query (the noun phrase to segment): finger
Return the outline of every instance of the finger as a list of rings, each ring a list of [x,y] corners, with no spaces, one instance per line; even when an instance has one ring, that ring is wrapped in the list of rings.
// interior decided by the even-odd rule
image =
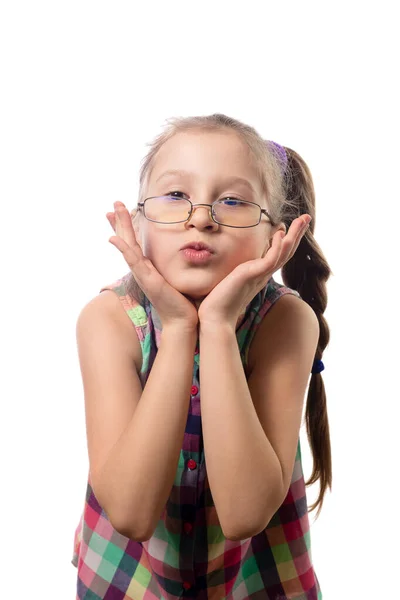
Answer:
[[[285,261],[286,262],[291,259],[294,254],[296,251],[300,243],[302,238],[308,229],[309,228],[309,224],[305,223],[300,217],[300,223],[298,226],[298,230],[291,247],[290,246],[290,251]]]
[[[267,269],[276,270],[280,269],[292,256],[297,248],[301,238],[307,228],[303,229],[304,223],[303,219],[300,216],[293,221],[287,233],[280,231],[276,232],[272,239],[272,243],[266,254],[264,256],[267,260]]]
[[[113,236],[108,240],[112,244],[120,251],[138,283],[140,284],[143,282],[143,278],[149,275],[151,271],[150,262],[143,255],[140,247],[138,244],[133,248],[129,245],[126,242],[121,236]]]
[[[309,227],[307,226],[303,226],[300,224],[296,223],[290,237],[289,233],[283,237],[281,244],[282,247],[278,263],[275,267],[276,270],[281,269],[283,265],[287,263],[292,257],[296,251],[298,247],[305,230]]]
[[[123,226],[121,222],[121,219],[120,214],[117,209],[116,209],[114,213],[115,217],[115,231],[117,235],[123,239],[124,239],[124,235]]]
[[[305,229],[306,225],[306,224],[302,217],[298,217],[292,222],[288,231],[286,235],[285,234],[285,238],[290,239],[291,242],[294,243],[299,239],[300,239]]]
[[[148,258],[144,256],[140,245],[137,241],[132,222],[131,216],[125,206],[120,202],[114,202],[115,213],[113,213],[114,217],[116,236],[112,236],[108,241],[119,249],[138,283],[143,288],[144,279],[150,275],[154,276],[156,270],[154,266]]]
[[[260,274],[266,271],[273,271],[281,256],[283,248],[282,237],[282,231],[279,231],[274,234],[272,238],[272,242],[270,246],[262,258],[262,262],[263,261],[259,267],[257,267],[261,269]]]
[[[125,206],[121,203],[114,203],[115,209],[115,214],[116,234],[124,239],[128,245],[134,248],[138,245],[132,223],[131,217],[128,211]]]
[[[115,233],[116,230],[115,217],[114,213],[106,213],[106,217],[111,226]]]

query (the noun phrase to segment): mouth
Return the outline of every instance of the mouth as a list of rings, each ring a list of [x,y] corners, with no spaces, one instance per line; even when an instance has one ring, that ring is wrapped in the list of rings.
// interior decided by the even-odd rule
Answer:
[[[214,254],[215,253],[214,249],[210,246],[202,242],[189,242],[182,247],[181,250],[191,249],[197,251],[206,251],[210,254]]]
[[[215,255],[213,251],[209,250],[209,248],[204,244],[188,244],[181,249],[182,255],[189,263],[194,264],[201,264],[206,263],[213,259]]]

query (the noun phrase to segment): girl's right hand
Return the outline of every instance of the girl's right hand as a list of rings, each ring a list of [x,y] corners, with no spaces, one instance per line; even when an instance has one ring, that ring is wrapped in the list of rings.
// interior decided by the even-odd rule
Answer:
[[[171,325],[182,327],[189,330],[196,330],[198,323],[198,313],[195,304],[171,286],[157,270],[149,259],[143,255],[141,248],[137,241],[130,214],[122,202],[116,201],[114,205],[115,212],[107,213],[106,216],[117,236],[112,236],[109,240],[122,254],[132,273],[135,280],[154,306],[161,320],[163,327]]]

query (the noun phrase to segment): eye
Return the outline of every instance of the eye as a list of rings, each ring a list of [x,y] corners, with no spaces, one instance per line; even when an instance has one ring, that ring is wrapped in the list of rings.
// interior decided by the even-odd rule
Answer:
[[[178,197],[173,195],[175,194],[177,194],[186,195],[183,192],[176,190],[175,191],[171,191],[166,194],[168,196],[169,196]]]
[[[243,201],[234,197],[229,196],[224,198],[223,198],[219,201],[227,201],[231,203],[239,203],[243,202]]]
[[[233,203],[240,203],[244,201],[242,200],[232,196],[227,196],[227,197],[219,199],[220,202],[225,201]],[[178,190],[174,190],[167,193],[166,195],[174,197],[178,197],[179,196],[174,196],[174,194],[177,194],[185,196],[187,195]]]

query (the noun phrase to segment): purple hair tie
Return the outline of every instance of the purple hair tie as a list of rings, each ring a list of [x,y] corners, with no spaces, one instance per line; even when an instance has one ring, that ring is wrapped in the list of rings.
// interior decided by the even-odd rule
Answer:
[[[285,149],[279,144],[271,140],[267,140],[267,143],[275,154],[276,155],[278,156],[278,159],[281,165],[282,171],[285,174],[286,170],[288,162],[288,158]]]

